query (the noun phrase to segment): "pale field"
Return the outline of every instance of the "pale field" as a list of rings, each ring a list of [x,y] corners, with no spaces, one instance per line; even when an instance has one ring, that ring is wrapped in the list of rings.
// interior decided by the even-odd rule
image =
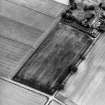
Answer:
[[[32,89],[15,82],[11,80],[10,80],[17,72],[31,55],[35,49],[36,40],[41,38],[40,36],[48,29],[55,20],[58,15],[64,10],[65,6],[66,5],[62,5],[68,3],[68,1],[60,0],[63,4],[60,4],[56,2],[51,2],[51,0],[0,0],[0,77],[6,78],[6,80],[4,79],[0,79],[0,105],[44,105],[47,101],[47,97],[44,96],[39,94]],[[67,82],[65,87],[63,91],[59,92],[56,96],[56,98],[63,102],[67,105],[105,105],[105,62],[105,38],[104,33],[102,36],[93,48],[87,57],[86,60],[81,63],[78,68],[78,72],[70,78]],[[51,101],[48,105],[60,105],[62,104],[51,99]],[[53,97],[50,98],[53,99]]]

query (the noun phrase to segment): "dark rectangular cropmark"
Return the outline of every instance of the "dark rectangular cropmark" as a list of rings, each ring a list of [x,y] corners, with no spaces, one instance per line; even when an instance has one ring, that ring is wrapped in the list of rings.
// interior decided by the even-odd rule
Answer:
[[[76,64],[80,59],[80,56],[83,55],[83,54],[91,44],[92,43],[92,39],[87,35],[86,34],[75,29],[67,25],[62,24],[58,24],[55,28],[48,36],[39,47],[33,55],[25,64],[22,68],[16,75],[13,79],[18,82],[22,83],[31,87],[39,90],[49,94],[53,94],[61,84],[62,82],[67,76],[70,72],[70,68],[68,71],[68,67],[69,67]]]

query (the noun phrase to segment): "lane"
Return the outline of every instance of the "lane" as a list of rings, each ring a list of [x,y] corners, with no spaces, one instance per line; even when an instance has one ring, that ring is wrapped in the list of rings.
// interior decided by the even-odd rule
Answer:
[[[53,100],[48,104],[51,105],[61,105],[61,104]]]

